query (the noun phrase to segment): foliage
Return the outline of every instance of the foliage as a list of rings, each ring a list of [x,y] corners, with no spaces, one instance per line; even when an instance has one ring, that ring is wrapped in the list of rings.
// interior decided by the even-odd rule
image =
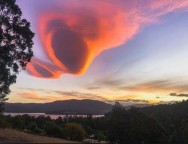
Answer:
[[[20,130],[25,128],[24,121],[24,119],[22,119],[22,116],[14,116],[16,117],[12,118],[11,123],[12,123],[12,127],[16,129],[19,129]]]
[[[135,108],[131,108],[130,110],[126,110],[118,105],[115,105],[111,113],[106,114],[108,124],[107,135],[109,141],[118,143],[119,144],[125,144],[123,143],[130,144],[138,144],[142,143],[147,144],[167,144],[168,142],[164,129],[153,119],[140,112],[139,110]]]
[[[99,144],[101,141],[107,140],[106,139],[104,132],[99,131],[97,134],[96,132],[95,139],[98,140]]]
[[[30,30],[30,23],[25,19],[21,19],[22,13],[20,9],[17,4],[16,6],[15,0],[0,0],[0,111],[4,110],[2,108],[3,102],[7,100],[6,95],[10,93],[10,91],[9,86],[14,83],[16,82],[16,76],[19,72],[20,70],[25,69],[26,65],[30,60],[33,55],[33,54],[32,50],[34,33]]]
[[[52,135],[56,137],[63,137],[63,132],[62,127],[58,126],[54,121],[46,121],[45,124],[44,130],[48,135]]]
[[[7,123],[7,118],[2,115],[0,115],[0,128],[9,128],[10,127],[10,123],[8,121]]]
[[[85,132],[81,125],[76,123],[68,123],[66,124],[65,125],[64,130],[64,134],[67,139],[71,140],[82,141],[84,138]]]

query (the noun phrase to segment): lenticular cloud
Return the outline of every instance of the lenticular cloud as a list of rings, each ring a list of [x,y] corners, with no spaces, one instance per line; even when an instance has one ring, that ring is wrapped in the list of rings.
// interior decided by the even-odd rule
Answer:
[[[105,1],[97,0],[93,1],[83,0],[81,2],[76,0],[70,0],[64,1],[59,0],[52,2],[55,8],[49,9],[44,6],[37,16],[37,22],[38,32],[44,53],[48,58],[47,62],[35,57],[29,65],[28,63],[27,70],[31,75],[43,78],[59,78],[63,74],[67,73],[68,74],[79,75],[84,73],[87,69],[95,57],[105,50],[116,47],[125,43],[137,33],[145,25],[155,22],[160,16],[175,10],[186,9],[188,5],[188,1],[182,0],[160,0],[151,2],[150,0],[128,1],[121,0],[117,1],[111,0],[103,0]]]

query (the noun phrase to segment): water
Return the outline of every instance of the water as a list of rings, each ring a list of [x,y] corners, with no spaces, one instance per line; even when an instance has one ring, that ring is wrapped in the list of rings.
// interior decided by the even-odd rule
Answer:
[[[9,115],[14,116],[28,114],[26,115],[37,117],[43,115],[41,116],[46,116],[47,117],[48,116],[52,119],[57,119],[58,117],[65,118],[67,116],[72,116],[83,117],[87,117],[87,115],[60,115],[52,114],[38,113],[2,113],[5,115]],[[103,117],[105,116],[103,115],[92,115],[94,118]]]

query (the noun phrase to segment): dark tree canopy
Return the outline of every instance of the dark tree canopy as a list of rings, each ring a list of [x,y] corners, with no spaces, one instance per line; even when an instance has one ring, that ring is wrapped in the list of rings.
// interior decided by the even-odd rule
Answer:
[[[126,110],[118,103],[116,103],[111,112],[107,113],[105,116],[107,120],[107,136],[108,140],[112,143],[121,144],[168,144],[168,138],[166,135],[164,128],[153,118],[146,115],[136,108],[133,108]]]
[[[27,20],[22,18],[22,13],[15,0],[0,0],[0,107],[4,101],[7,100],[6,95],[10,93],[10,88],[9,90],[10,85],[16,82],[16,76],[20,71],[25,69],[26,68],[26,64],[30,61],[33,54],[32,50],[34,33],[30,30],[30,24]]]

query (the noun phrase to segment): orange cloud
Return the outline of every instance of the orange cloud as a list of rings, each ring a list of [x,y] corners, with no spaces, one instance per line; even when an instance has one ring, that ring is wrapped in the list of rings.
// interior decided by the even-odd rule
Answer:
[[[26,93],[18,93],[17,95],[22,98],[27,99],[29,99],[30,102],[40,101],[41,103],[41,101],[44,102],[49,102],[59,100],[64,100],[64,98],[63,97],[55,96],[47,96],[43,97],[39,95],[36,93],[28,92],[24,92]]]
[[[25,92],[18,93],[15,95],[25,99],[28,99],[30,103],[31,102],[39,101],[46,102],[50,102],[60,100],[77,99],[81,100],[84,99],[90,99],[88,98],[92,97],[96,100],[103,100],[103,101],[107,100],[106,98],[100,95],[88,93],[83,93],[71,91],[49,91],[54,93],[52,94],[54,95],[50,95],[48,89],[47,91],[45,90],[39,89],[35,89],[35,91],[39,91],[40,92],[43,91],[43,96],[39,95],[38,92]]]
[[[49,99],[45,97],[41,97],[38,95],[34,93],[21,93],[18,95],[22,98],[30,99],[35,100],[45,100],[43,101],[49,100]]]
[[[103,0],[105,1],[98,0],[93,1],[82,1],[82,4],[66,1],[59,1],[54,9],[41,12],[38,17],[38,26],[39,36],[45,53],[48,57],[52,64],[50,65],[46,62],[44,62],[39,59],[35,59],[27,68],[30,74],[38,77],[51,78],[59,78],[61,74],[66,73],[77,75],[83,74],[88,68],[95,57],[105,50],[116,47],[123,44],[135,35],[143,25],[153,22],[160,16],[178,9],[188,7],[188,1],[182,0],[171,0],[147,1],[141,0],[136,2],[119,0],[118,2]]]
[[[180,93],[179,92],[183,93],[186,92],[187,94],[188,84],[186,83],[181,83],[169,80],[157,80],[155,81],[150,81],[143,83],[136,84],[131,86],[123,86],[119,87],[119,89],[128,91],[139,92],[156,92],[154,93],[159,92],[165,93],[172,92],[176,92]]]
[[[53,65],[51,65],[48,63],[41,60],[36,59],[32,59],[32,63],[30,63],[27,65],[27,69],[28,73],[37,77],[41,77],[55,79],[59,78],[62,74],[62,72],[57,68]]]

